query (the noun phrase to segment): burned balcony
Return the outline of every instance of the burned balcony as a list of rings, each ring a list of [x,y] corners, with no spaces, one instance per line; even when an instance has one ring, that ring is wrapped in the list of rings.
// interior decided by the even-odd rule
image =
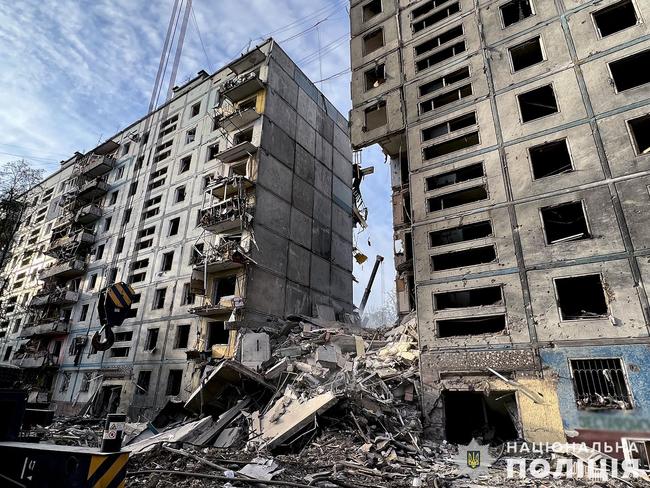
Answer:
[[[201,217],[199,225],[210,232],[217,233],[223,233],[244,227],[245,219],[249,219],[249,214],[246,213],[246,205],[239,202],[238,200],[230,198],[202,210]]]
[[[87,178],[96,178],[106,174],[112,170],[115,166],[116,160],[110,156],[106,155],[93,154],[86,155],[78,164],[79,170],[79,174]]]
[[[222,297],[213,303],[207,300],[203,305],[189,309],[189,313],[203,317],[212,317],[227,316],[236,310],[243,307],[244,303],[241,297],[234,295],[228,295]]]
[[[69,331],[70,323],[68,319],[58,318],[46,318],[32,324],[26,324],[22,330],[21,337],[42,337],[66,335]]]
[[[109,189],[109,185],[104,181],[100,179],[91,179],[81,185],[77,194],[77,200],[84,202],[91,202],[103,196],[107,193]]]
[[[62,251],[66,249],[76,249],[82,246],[89,246],[94,243],[95,237],[93,233],[84,229],[78,231],[59,238],[60,234],[53,234],[50,244],[43,253],[52,256],[57,256]]]
[[[256,72],[248,72],[250,73],[243,74],[227,81],[221,89],[221,95],[231,101],[232,103],[236,103],[254,94],[264,88],[264,84],[260,79]]]
[[[42,290],[33,297],[29,305],[36,308],[50,305],[68,305],[76,303],[80,297],[80,293],[63,288],[50,289]]]
[[[244,198],[247,190],[253,187],[254,183],[249,179],[244,176],[237,175],[229,177],[222,177],[215,180],[205,191],[221,202],[233,197],[239,197]]]
[[[17,352],[11,360],[11,364],[24,368],[58,367],[58,358],[47,351],[37,351],[33,352]]]
[[[72,259],[67,261],[59,262],[54,263],[46,268],[42,269],[39,273],[39,279],[44,280],[52,278],[71,278],[83,275],[86,269],[86,264],[84,261],[77,259]]]
[[[102,214],[102,210],[98,205],[94,204],[90,204],[85,206],[78,210],[75,216],[75,222],[84,225],[92,224],[101,218]]]
[[[225,271],[232,270],[242,267],[248,259],[245,251],[236,241],[227,241],[217,246],[213,247],[207,251],[205,255],[198,256],[193,260],[194,270],[203,271],[207,273],[217,273]]]
[[[231,132],[239,130],[239,128],[247,126],[257,119],[260,115],[256,108],[255,97],[251,102],[245,101],[236,106],[231,104],[224,104],[216,109],[215,110],[215,120],[224,130]]]

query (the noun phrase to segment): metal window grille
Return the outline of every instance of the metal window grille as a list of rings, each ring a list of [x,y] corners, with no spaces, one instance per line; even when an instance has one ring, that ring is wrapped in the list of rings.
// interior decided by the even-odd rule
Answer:
[[[631,408],[631,399],[626,382],[622,363],[620,359],[612,358],[603,358],[599,359],[582,359],[570,360],[577,403],[579,409],[626,409]]]

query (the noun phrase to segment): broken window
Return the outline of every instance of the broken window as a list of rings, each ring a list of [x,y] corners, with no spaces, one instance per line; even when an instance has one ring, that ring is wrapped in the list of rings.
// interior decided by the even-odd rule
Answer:
[[[102,244],[97,246],[95,254],[95,259],[97,260],[101,260],[103,257],[105,246],[106,245]]]
[[[417,8],[412,11],[412,18],[414,19],[428,13],[437,7],[443,4],[449,0],[432,0],[427,2],[426,2],[421,6]]]
[[[183,201],[185,200],[186,190],[184,185],[176,188],[175,191],[174,203],[178,203]]]
[[[558,112],[558,107],[552,86],[546,85],[517,96],[521,114],[522,122],[528,122]]]
[[[493,286],[489,287],[479,288],[457,291],[434,293],[434,306],[435,310],[442,310],[454,308],[476,307],[502,304],[502,290],[500,286]]]
[[[505,315],[495,315],[493,316],[485,316],[454,319],[437,320],[438,334],[439,337],[469,336],[490,333],[496,333],[504,331],[506,327],[506,320]]]
[[[450,16],[460,11],[460,6],[459,2],[456,2],[443,9],[439,10],[412,24],[412,29],[414,33],[418,32],[434,25],[444,20]],[[435,2],[439,5],[445,2]],[[426,8],[424,6],[420,8]]]
[[[92,379],[93,373],[91,372],[84,372],[82,378],[80,388],[80,392],[88,392],[90,388],[90,384]]]
[[[569,152],[566,139],[549,142],[529,148],[529,152],[534,179],[538,179],[563,173],[573,171],[572,161]]]
[[[96,286],[97,282],[98,275],[96,274],[92,274],[89,278],[88,286],[88,290],[94,290]]]
[[[628,125],[632,136],[635,151],[637,155],[644,155],[650,153],[650,114],[649,114],[628,121]]]
[[[228,344],[229,340],[229,331],[225,329],[223,321],[217,321],[208,323],[208,339],[207,348],[209,351],[212,345],[224,345]]]
[[[451,185],[483,177],[485,175],[484,170],[483,163],[477,163],[459,168],[455,170],[428,177],[425,179],[426,191],[431,191]]]
[[[506,27],[521,21],[535,14],[534,13],[531,4],[531,0],[513,0],[500,7],[501,15],[503,22],[503,26]]]
[[[600,358],[596,359],[570,359],[571,370],[578,409],[620,409],[624,410],[632,408],[632,400],[627,385],[622,360],[617,358]]]
[[[554,280],[557,293],[558,306],[562,320],[572,320],[597,318],[606,316],[608,311],[607,304],[601,278],[598,274],[573,277],[559,278]]]
[[[129,347],[112,347],[110,350],[110,356],[114,358],[117,357],[121,358],[126,357],[128,357],[130,349]]]
[[[636,25],[638,21],[634,6],[631,0],[624,0],[599,10],[592,14],[598,31],[601,37],[605,37],[630,27]]]
[[[476,124],[476,112],[462,115],[449,120],[443,123],[432,126],[422,130],[422,140],[427,141],[462,129]]]
[[[366,22],[378,15],[382,12],[382,7],[381,0],[372,0],[366,4],[362,8],[362,14],[363,22]]]
[[[420,60],[416,62],[416,71],[419,72],[430,68],[466,50],[466,46],[464,41],[461,41],[450,46]]]
[[[544,57],[541,45],[540,37],[535,37],[510,48],[509,49],[513,70],[515,72],[544,61]]]
[[[115,191],[110,194],[110,196],[108,206],[116,204],[119,192],[117,191]]]
[[[365,109],[365,125],[364,127],[366,131],[370,131],[381,127],[386,125],[387,121],[386,103],[385,101],[381,101],[369,108]]]
[[[214,280],[213,295],[213,303],[215,304],[219,303],[220,299],[227,296],[231,296],[235,294],[237,281],[236,276],[230,276]]]
[[[627,452],[629,452],[629,458],[633,460],[638,460],[638,467],[642,470],[650,471],[650,440],[646,439],[632,439],[626,438],[627,448]],[[625,458],[628,458],[627,454]]]
[[[422,114],[452,103],[472,95],[472,88],[471,83],[458,88],[419,103],[419,112]]]
[[[450,41],[463,35],[463,29],[462,24],[429,39],[415,46],[414,51],[416,57],[426,53]]]
[[[152,329],[148,329],[147,336],[145,344],[145,351],[152,351],[156,348],[159,334],[159,328],[154,328]]]
[[[115,335],[115,341],[118,342],[132,341],[133,332],[131,331],[125,331],[121,332],[116,332]]]
[[[435,158],[468,148],[472,146],[480,144],[479,135],[478,130],[470,133],[435,144],[426,147],[423,151],[424,159],[426,160]]]
[[[234,145],[240,144],[246,142],[252,142],[253,136],[253,128],[248,129],[240,131],[234,137]]]
[[[86,320],[89,308],[89,306],[88,304],[84,304],[81,309],[79,317],[79,321],[84,321]]]
[[[122,222],[122,226],[124,226],[129,223],[132,213],[132,208],[127,208],[124,213]]]
[[[174,346],[175,349],[186,348],[188,344],[190,329],[190,325],[188,324],[177,325]]]
[[[170,271],[172,268],[173,263],[174,251],[170,251],[163,254],[162,258],[161,269],[162,272]]]
[[[137,191],[138,186],[138,182],[137,181],[130,183],[128,195],[129,197],[135,195]]]
[[[364,74],[366,91],[371,89],[376,88],[385,83],[386,79],[385,72],[385,64],[380,64],[366,71]]]
[[[191,164],[191,156],[186,156],[188,157],[185,157],[180,160],[179,169],[179,174],[185,173],[186,172],[190,170]]]
[[[151,371],[147,370],[143,370],[138,373],[136,395],[143,395],[147,394],[150,382],[151,376]]]
[[[433,231],[429,233],[429,238],[430,246],[434,247],[473,240],[492,236],[492,227],[490,221],[483,221],[437,231]]]
[[[431,265],[433,271],[440,271],[462,267],[473,266],[494,262],[496,259],[496,251],[494,245],[490,245],[467,249],[431,256]]]
[[[590,236],[583,205],[581,201],[577,201],[541,208],[540,210],[547,244],[553,244],[562,242],[589,238]]]
[[[195,303],[196,294],[191,291],[191,284],[186,282],[183,286],[181,302],[181,305],[190,305]]]
[[[380,28],[370,33],[363,37],[363,56],[367,55],[383,47],[384,43],[383,29]]]
[[[180,217],[175,217],[177,218],[174,218],[169,221],[169,225],[168,236],[173,236],[178,234],[180,222]]]
[[[181,389],[182,375],[183,371],[176,369],[170,369],[169,372],[166,391],[166,395],[171,396],[175,396],[179,394]]]
[[[118,254],[122,252],[124,247],[125,239],[125,237],[121,237],[117,239],[116,248],[115,252]]]
[[[109,230],[111,225],[112,219],[112,217],[107,217],[105,220],[104,225],[104,229],[103,229],[105,232]]]
[[[426,83],[418,87],[419,92],[419,96],[424,96],[446,86],[450,85],[462,80],[470,77],[470,71],[468,66],[460,69]]]
[[[620,92],[646,84],[650,82],[650,70],[641,67],[647,67],[650,63],[650,50],[646,50],[610,63],[609,64],[610,71],[617,91]]]
[[[488,195],[485,184],[467,189],[460,190],[435,197],[428,198],[427,200],[428,212],[443,210],[487,199]]]
[[[481,438],[485,444],[498,445],[521,438],[516,427],[520,423],[515,392],[499,390],[490,392],[464,391],[443,391],[442,396],[442,403],[444,407],[445,423],[445,439],[450,442],[467,445],[472,439]]]
[[[191,106],[190,113],[190,117],[192,118],[198,115],[199,115],[201,106],[200,102],[198,102]]]
[[[219,144],[218,143],[212,145],[208,147],[207,156],[207,161],[215,160],[220,151],[219,148]]]
[[[185,140],[185,144],[189,144],[195,141],[196,137],[196,128],[192,128],[187,131],[186,134]]]
[[[154,298],[152,306],[153,311],[154,310],[163,308],[165,303],[166,293],[167,289],[165,288],[161,288],[163,289],[159,289],[155,290]]]

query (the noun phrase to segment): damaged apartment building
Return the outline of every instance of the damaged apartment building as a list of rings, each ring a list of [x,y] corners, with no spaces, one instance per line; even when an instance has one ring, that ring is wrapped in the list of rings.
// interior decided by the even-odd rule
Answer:
[[[351,139],[355,150],[378,143],[390,161],[399,313],[418,311],[424,415],[430,436],[466,443],[473,437],[502,441],[522,437],[530,441],[617,441],[650,438],[650,352],[648,291],[644,284],[650,282],[650,57],[650,3],[630,0],[573,1],[545,0],[362,0],[350,2],[352,81]]]
[[[186,399],[197,386],[206,361],[233,356],[236,345],[250,356],[240,358],[257,364],[269,355],[268,335],[248,334],[251,344],[234,344],[240,324],[267,324],[295,313],[344,320],[352,310],[353,165],[347,121],[271,39],[211,75],[202,72],[175,91],[165,104],[90,151],[76,154],[29,194],[30,210],[18,231],[11,261],[3,272],[7,281],[2,301],[4,316],[0,331],[0,359],[22,367],[30,388],[29,402],[55,405],[59,414],[87,411],[97,416],[116,411],[128,412],[132,418],[144,418],[171,398]],[[116,281],[130,283],[136,294],[127,319],[115,329],[115,344],[106,351],[95,351],[89,338],[100,328],[96,304],[99,290]]]

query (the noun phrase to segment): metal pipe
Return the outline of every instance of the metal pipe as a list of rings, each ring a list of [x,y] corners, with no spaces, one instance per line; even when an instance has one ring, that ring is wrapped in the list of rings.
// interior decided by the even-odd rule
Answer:
[[[362,315],[368,300],[379,266],[383,261],[384,257],[380,255],[377,255],[369,280],[368,284],[365,290],[359,307],[359,311],[360,315]]]

